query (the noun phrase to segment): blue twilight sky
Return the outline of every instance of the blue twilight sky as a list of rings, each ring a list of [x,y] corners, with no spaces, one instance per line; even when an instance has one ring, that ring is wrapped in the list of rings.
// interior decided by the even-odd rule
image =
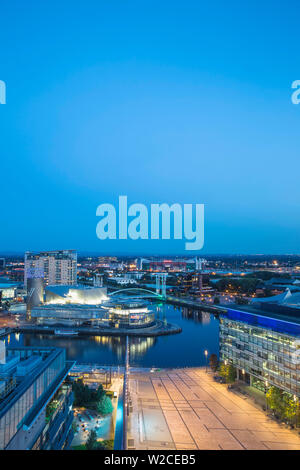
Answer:
[[[96,238],[96,207],[103,202],[116,203],[119,195],[127,195],[130,203],[205,203],[205,245],[202,253],[299,253],[300,227],[300,106],[291,103],[291,83],[300,78],[300,9],[298,1],[242,1],[159,0],[75,0],[10,0],[1,3],[0,46],[0,77],[7,85],[7,105],[0,105],[1,207],[0,252],[13,250],[69,248],[106,253],[175,253],[184,251],[184,241],[101,241]]]

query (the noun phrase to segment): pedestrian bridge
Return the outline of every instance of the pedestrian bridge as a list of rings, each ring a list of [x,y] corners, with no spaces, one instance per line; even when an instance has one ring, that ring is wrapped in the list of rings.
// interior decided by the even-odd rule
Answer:
[[[134,294],[135,292],[142,298],[147,298],[151,297],[152,298],[163,299],[163,295],[159,293],[157,293],[148,289],[142,288],[122,288],[124,289],[119,289],[113,292],[107,294],[110,296],[112,296],[116,294],[122,293],[126,294],[127,293],[133,292]]]

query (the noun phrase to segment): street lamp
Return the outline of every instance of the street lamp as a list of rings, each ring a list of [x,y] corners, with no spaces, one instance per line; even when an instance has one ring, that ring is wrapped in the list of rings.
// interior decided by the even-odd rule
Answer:
[[[206,349],[204,352],[206,360],[206,374],[207,372],[207,364],[208,352]]]
[[[298,426],[298,412],[299,408],[298,399],[297,395],[294,394],[293,398],[295,403],[298,405],[296,409],[296,429]]]
[[[268,411],[268,402],[266,394],[267,394],[267,391],[269,384],[267,380],[265,382],[265,389],[266,405],[266,411]]]

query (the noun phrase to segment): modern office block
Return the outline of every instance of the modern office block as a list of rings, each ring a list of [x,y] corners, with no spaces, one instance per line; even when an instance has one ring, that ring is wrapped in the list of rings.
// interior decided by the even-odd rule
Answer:
[[[300,324],[263,316],[254,315],[244,312],[233,312],[229,311],[226,315],[220,315],[220,359],[232,364],[237,370],[237,378],[265,392],[267,387],[273,385],[296,396],[300,397]]]
[[[73,364],[66,361],[65,350],[57,348],[42,348],[20,347],[18,348],[7,348],[5,356],[5,362],[0,363],[0,449],[13,450],[68,449],[73,438],[73,432],[72,428],[73,416],[72,406],[73,396],[71,388],[64,380]]]

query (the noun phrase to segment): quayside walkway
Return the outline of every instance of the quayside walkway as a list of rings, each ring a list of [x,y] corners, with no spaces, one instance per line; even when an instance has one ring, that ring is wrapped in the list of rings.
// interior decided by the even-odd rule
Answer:
[[[297,433],[288,429],[269,418],[264,412],[258,409],[250,402],[228,390],[226,386],[215,382],[211,373],[206,373],[205,368],[186,368],[182,369],[167,369],[154,372],[144,371],[130,371],[130,387],[131,411],[129,421],[128,448],[151,450],[156,449],[175,449],[180,450],[193,449],[212,450],[216,449],[223,450],[300,450],[300,438]]]

